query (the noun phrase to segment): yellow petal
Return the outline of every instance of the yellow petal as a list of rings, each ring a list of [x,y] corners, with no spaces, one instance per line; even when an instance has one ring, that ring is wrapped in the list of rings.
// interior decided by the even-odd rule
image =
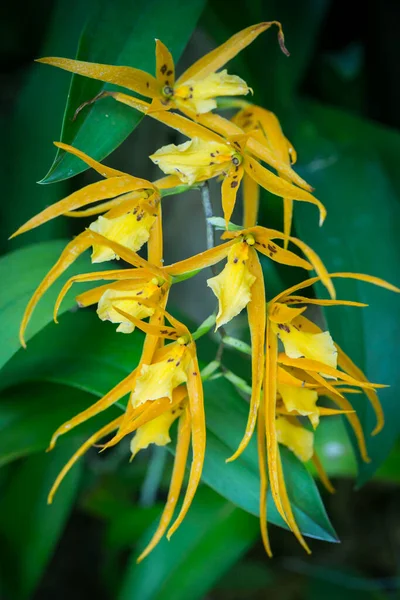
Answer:
[[[249,254],[249,245],[245,242],[234,244],[228,255],[228,261],[222,272],[217,276],[207,280],[207,284],[212,290],[217,297],[219,302],[219,309],[216,320],[216,329],[227,323],[242,311],[251,299],[251,288],[255,281],[255,276],[251,274],[248,266]]]
[[[194,344],[191,344],[192,347],[190,353],[191,359],[188,368],[188,383],[189,405],[191,420],[192,446],[193,457],[190,470],[188,483],[186,492],[181,509],[175,521],[168,531],[167,538],[169,539],[182,522],[188,511],[193,500],[201,478],[205,455],[206,443],[206,426],[204,408],[204,398],[199,366],[198,363]]]
[[[79,235],[66,246],[57,262],[47,274],[37,288],[30,300],[26,308],[21,322],[19,334],[20,341],[22,346],[26,347],[24,336],[27,325],[37,304],[42,296],[61,275],[84,251],[90,247],[91,241],[87,231]]]
[[[281,416],[276,419],[276,429],[278,442],[289,448],[302,462],[306,462],[312,458],[313,452],[314,434],[303,427],[293,418],[288,418]]]
[[[152,281],[144,285],[137,285],[135,289],[128,290],[120,289],[117,290],[109,288],[101,297],[98,304],[97,313],[100,319],[104,321],[107,320],[113,323],[119,323],[118,332],[127,333],[131,333],[134,329],[134,325],[114,309],[116,307],[129,314],[134,316],[139,319],[143,319],[150,316],[154,313],[154,308],[145,305],[137,300],[130,300],[129,296],[136,299],[140,293],[140,298],[149,299],[160,292],[157,282]]]
[[[266,236],[255,235],[257,250],[272,260],[281,264],[302,268],[309,270],[313,268],[311,264],[290,251],[280,247],[269,238]]]
[[[252,360],[252,391],[251,395],[248,419],[244,436],[236,452],[226,462],[232,461],[239,457],[247,446],[253,434],[259,409],[264,368],[264,352],[266,317],[266,304],[264,279],[261,265],[256,252],[250,248],[250,252],[248,264],[250,273],[255,277],[251,292],[251,299],[247,306],[248,316],[251,338]]]
[[[287,324],[300,315],[306,310],[306,307],[297,308],[293,308],[281,303],[273,302],[275,303],[269,304],[269,310],[268,314],[269,318],[273,323],[278,324]]]
[[[244,166],[247,174],[268,191],[276,195],[294,200],[312,203],[319,208],[320,216],[320,226],[324,222],[326,215],[326,210],[322,203],[305,190],[299,188],[279,177],[260,165],[256,160],[247,155],[245,155]]]
[[[274,331],[280,338],[284,346],[286,355],[290,358],[296,359],[299,358],[305,358],[317,361],[335,369],[337,365],[337,351],[331,335],[328,331],[322,333],[314,334],[301,331],[295,326],[291,324],[278,324],[272,323],[272,327]]]
[[[254,41],[260,34],[275,24],[278,28],[278,38],[282,51],[287,52],[284,43],[284,38],[282,28],[280,23],[275,21],[261,23],[248,27],[234,35],[223,44],[201,58],[182,74],[178,81],[179,84],[187,81],[191,79],[199,80],[216,71],[222,67],[242,50]]]
[[[177,175],[184,183],[191,185],[197,181],[202,181],[218,175],[230,168],[234,150],[227,145],[222,143],[212,142],[206,142],[198,138],[195,138],[177,146],[172,144],[163,147],[149,157],[164,173]]]
[[[38,62],[51,65],[65,70],[74,73],[82,75],[86,77],[121,86],[138,93],[144,96],[151,97],[157,96],[159,92],[159,86],[156,79],[151,75],[145,72],[131,67],[100,64],[57,57],[45,57],[36,61]]]
[[[316,405],[318,398],[318,394],[315,390],[278,383],[278,391],[282,398],[284,405],[288,412],[294,411],[303,416],[308,416],[313,427],[316,428],[319,422],[319,409]]]
[[[247,228],[255,226],[257,222],[259,203],[259,197],[260,195],[259,186],[250,176],[245,173],[243,180],[243,224],[244,228]]]
[[[174,100],[178,107],[187,108],[199,114],[206,113],[217,108],[216,98],[223,96],[247,95],[250,90],[245,81],[239,77],[234,75],[229,75],[226,70],[216,73],[212,73],[201,79],[186,80],[183,84],[176,86],[174,90]]]
[[[119,417],[105,426],[88,438],[84,444],[78,449],[63,468],[57,477],[48,495],[48,504],[52,503],[55,494],[62,481],[73,466],[78,460],[91,447],[99,440],[110,433],[114,430],[117,429],[123,417]]]
[[[316,452],[314,451],[312,458],[312,460],[322,484],[323,484],[327,491],[331,493],[335,493],[335,489],[329,479],[321,461]]]
[[[107,166],[99,162],[92,158],[88,155],[80,150],[70,145],[60,142],[54,142],[55,146],[71,154],[75,155],[96,171],[101,175],[106,178],[122,176],[126,176],[127,174],[123,172],[113,168]],[[148,185],[141,186],[147,188],[147,187],[151,188],[152,186],[151,182],[146,182]]]
[[[100,215],[97,220],[90,225],[89,229],[104,236],[108,239],[117,243],[135,252],[139,250],[149,239],[150,230],[155,220],[155,215],[144,210],[138,206],[137,212],[129,213],[113,219],[109,219]],[[100,245],[93,244],[92,263],[98,263],[119,258],[112,248]]]
[[[260,500],[259,504],[260,512],[260,527],[263,544],[268,556],[272,558],[272,552],[269,539],[267,527],[267,491],[268,483],[266,457],[266,437],[265,432],[266,428],[265,421],[265,415],[264,408],[261,404],[259,409],[257,423],[257,439],[258,455],[260,479]]]
[[[173,59],[171,54],[167,47],[163,44],[160,40],[156,39],[156,72],[157,80],[162,89],[164,86],[172,88],[174,87],[175,79],[175,68]]]
[[[134,384],[137,375],[136,370],[134,370],[103,397],[85,410],[80,413],[60,426],[52,436],[49,446],[49,450],[53,449],[59,436],[60,436],[70,431],[77,426],[110,407],[119,400],[128,394]]]
[[[168,496],[158,527],[151,540],[144,550],[137,559],[138,563],[142,561],[151,551],[155,547],[166,531],[169,525],[178,501],[185,473],[191,434],[190,427],[190,414],[186,405],[184,411],[180,418],[177,443],[174,464]]]
[[[46,222],[63,214],[94,202],[108,198],[112,198],[130,191],[137,189],[137,180],[129,175],[122,177],[110,178],[105,181],[100,181],[85,187],[72,194],[66,198],[50,206],[32,218],[15,232],[11,237],[14,237],[39,226]]]
[[[243,168],[237,164],[235,167],[231,167],[229,171],[223,180],[222,187],[222,206],[227,229],[235,206],[237,194],[244,172]]]
[[[189,258],[165,267],[167,273],[172,276],[176,276],[205,268],[216,264],[225,258],[233,245],[237,243],[235,239],[215,247]]]
[[[171,440],[169,433],[170,428],[172,424],[180,415],[182,411],[182,408],[175,408],[164,413],[141,427],[138,428],[135,435],[131,441],[130,448],[133,458],[140,450],[145,449],[151,444],[155,444],[159,446],[166,446]]]
[[[188,355],[185,347],[178,344],[173,344],[173,348],[169,351],[167,358],[151,365],[143,364],[137,378],[135,388],[132,394],[131,399],[132,404],[136,406],[148,400],[155,400],[166,396],[172,400],[172,391],[181,384],[187,382],[187,373]]]

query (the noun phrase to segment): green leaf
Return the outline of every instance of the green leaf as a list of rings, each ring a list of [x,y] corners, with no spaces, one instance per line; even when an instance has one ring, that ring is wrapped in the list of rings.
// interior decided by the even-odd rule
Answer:
[[[9,251],[17,247],[42,240],[66,235],[66,224],[60,219],[54,220],[42,227],[7,242],[7,238],[23,223],[43,208],[53,203],[69,193],[69,185],[62,184],[44,188],[36,183],[43,174],[54,154],[53,141],[59,139],[60,125],[66,96],[68,92],[68,81],[62,72],[44,68],[40,65],[32,62],[23,74],[23,84],[17,95],[13,113],[7,116],[7,141],[0,168],[4,170],[2,178],[2,193],[4,200],[1,208],[0,231],[0,248]],[[58,0],[54,6],[43,46],[38,53],[46,55],[50,52],[59,56],[68,55],[74,52],[80,33],[81,25],[84,21],[91,3],[78,0]]]
[[[194,28],[203,8],[205,0],[193,0],[183,3],[179,0],[138,0],[134,3],[130,0],[117,0],[113,2],[102,0],[90,19],[82,35],[76,58],[84,61],[130,66],[152,73],[155,68],[155,38],[162,40],[168,47],[177,61]],[[111,87],[97,81],[74,74],[67,102],[61,138],[63,142],[73,145],[98,160],[102,160],[121,144],[139,123],[144,116],[135,111],[111,99],[106,99],[87,108],[73,121],[73,116],[77,108],[84,102],[90,100],[103,90]],[[63,151],[59,151],[49,172],[41,183],[50,183],[63,180],[82,172],[88,168],[82,161]]]
[[[70,450],[68,446],[59,447],[51,455],[43,454],[29,457],[12,471],[6,489],[3,489],[0,504],[0,535],[2,542],[2,578],[8,590],[8,597],[20,600],[31,598],[34,589],[43,573],[66,523],[75,499],[81,472],[81,465],[68,475],[63,486],[63,493],[52,506],[47,506],[47,494],[55,478],[69,456]]]
[[[3,283],[0,292],[0,333],[2,341],[0,349],[0,369],[20,347],[18,335],[19,327],[24,311],[30,298],[42,279],[57,260],[67,242],[58,240],[40,243],[13,251],[0,259],[0,279]],[[62,284],[71,276],[79,272],[99,269],[80,258],[45,295],[40,302],[35,311],[27,331],[26,339],[30,338],[47,324],[52,318],[52,309],[56,298]],[[61,307],[61,313],[72,307],[75,303],[69,294]]]
[[[373,150],[373,144],[344,141],[342,129],[348,127],[345,116],[341,127],[339,119],[334,132],[328,124],[332,113],[328,110],[322,120],[323,108],[319,108],[314,123],[312,106],[307,115],[299,131],[301,138],[299,148],[306,159],[306,165],[302,172],[316,188],[318,197],[324,202],[329,214],[323,227],[319,229],[306,206],[295,207],[295,222],[298,233],[323,259],[329,271],[346,271],[372,274],[398,285],[398,267],[400,260],[397,226],[400,215],[400,207],[386,171],[386,166]],[[351,399],[360,417],[367,440],[371,463],[367,464],[361,462],[355,440],[352,438],[359,462],[359,485],[370,478],[387,456],[400,432],[398,393],[400,382],[400,373],[394,357],[398,349],[400,305],[396,294],[365,283],[348,280],[337,281],[338,298],[360,301],[369,304],[368,308],[335,307],[326,309],[325,314],[329,328],[335,340],[373,382],[389,384],[390,388],[378,391],[387,418],[384,431],[375,437],[370,436],[376,422],[372,410],[365,396],[353,395]]]
[[[137,365],[143,337],[135,334],[127,336],[114,334],[115,325],[101,323],[94,314],[81,312],[73,315],[64,315],[55,334],[55,327],[50,325],[32,340],[27,352],[19,352],[3,370],[2,385],[11,385],[17,381],[38,380],[50,381],[70,385],[99,396],[107,392]],[[244,432],[248,408],[230,383],[222,379],[204,383],[208,432],[207,449],[203,480],[211,487],[238,506],[255,515],[259,514],[258,496],[259,492],[258,461],[255,438],[242,457],[233,463],[225,464],[226,458],[233,454]],[[289,493],[294,505],[294,513],[303,532],[309,536],[336,542],[336,535],[327,517],[315,483],[305,467],[288,451],[283,448],[282,455]],[[270,497],[268,510],[270,522],[284,526]],[[79,338],[75,336],[74,331],[79,331]],[[71,417],[75,414],[71,408]]]
[[[239,559],[254,541],[258,534],[258,524],[255,518],[234,506],[210,490],[204,487],[199,489],[183,526],[179,528],[170,541],[163,539],[150,555],[140,565],[136,564],[137,553],[135,552],[130,560],[118,599],[126,600],[136,597],[146,600],[194,600],[203,598],[225,571]],[[144,547],[154,530],[153,526],[139,546]]]

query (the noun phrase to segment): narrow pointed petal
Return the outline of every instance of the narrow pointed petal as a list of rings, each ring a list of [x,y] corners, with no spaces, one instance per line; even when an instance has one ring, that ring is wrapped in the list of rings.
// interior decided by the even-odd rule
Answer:
[[[278,26],[278,38],[280,46],[283,52],[288,54],[284,44],[284,37],[281,25],[278,21],[258,23],[239,32],[231,37],[223,44],[201,58],[182,74],[177,83],[182,83],[191,79],[201,79],[223,67],[229,61],[250,44],[263,32],[268,29],[273,25]]]
[[[266,330],[266,352],[265,371],[263,387],[263,398],[265,409],[265,418],[268,464],[268,470],[272,496],[276,507],[279,513],[286,523],[287,521],[280,494],[280,484],[278,474],[278,465],[279,453],[277,437],[275,425],[276,415],[277,373],[278,343],[277,337],[272,330],[267,319]]]
[[[300,531],[295,520],[286,488],[280,455],[279,450],[278,451],[277,465],[278,475],[280,496],[281,496],[286,516],[287,523],[301,545],[305,550],[308,554],[312,554]]]
[[[156,79],[151,75],[143,71],[130,67],[101,64],[56,57],[47,57],[35,61],[63,69],[70,72],[101,81],[121,86],[147,97],[153,97],[158,95],[159,91],[159,85]]]
[[[284,208],[284,233],[285,237],[284,244],[284,248],[287,249],[289,242],[289,238],[291,231],[292,222],[293,216],[293,200],[290,198],[283,198]]]
[[[122,270],[113,270],[100,272],[87,273],[71,277],[65,284],[58,295],[54,308],[53,318],[56,323],[57,321],[57,315],[61,304],[65,296],[74,283],[80,283],[92,281],[122,279],[122,280],[127,279],[134,280],[136,285],[138,280],[142,280],[146,281],[146,276],[151,276],[151,273],[145,272],[141,269],[126,269]],[[95,290],[103,289],[102,285],[94,290],[90,290],[82,294],[83,298],[83,302],[77,298],[77,302],[80,307],[84,306],[88,306],[96,301],[87,303],[87,297],[91,298]],[[104,291],[110,287],[110,284],[105,286]],[[99,299],[102,294],[100,293]]]
[[[153,264],[159,267],[163,267],[163,239],[162,216],[162,209],[160,204],[158,208],[157,216],[153,225],[150,231],[150,235],[148,241],[147,247],[148,251],[148,255],[147,259],[149,263]]]
[[[267,472],[266,455],[265,418],[264,407],[261,405],[258,412],[257,427],[257,436],[258,456],[260,480],[260,502],[259,506],[260,510],[260,526],[262,539],[264,547],[268,556],[272,558],[272,552],[269,539],[267,527],[267,491],[268,483]]]
[[[315,468],[316,468],[318,476],[321,482],[324,486],[327,491],[332,494],[335,493],[335,489],[332,484],[330,480],[317,453],[314,451],[312,459]]]
[[[178,436],[174,463],[167,500],[157,529],[149,543],[137,559],[139,564],[152,550],[158,543],[165,533],[171,521],[178,501],[182,486],[187,461],[190,442],[191,432],[190,413],[186,407],[183,414],[180,418],[178,430]]]
[[[251,299],[247,306],[248,317],[251,337],[252,359],[252,392],[250,401],[249,414],[244,436],[236,452],[225,462],[231,462],[240,456],[247,446],[253,434],[255,427],[260,404],[261,391],[264,369],[264,351],[266,320],[266,303],[264,281],[262,269],[256,252],[252,248],[250,252],[249,269],[250,273],[255,277],[255,281],[252,287],[251,295]]]
[[[49,288],[62,274],[84,251],[90,247],[91,243],[90,237],[86,231],[78,236],[66,246],[57,262],[47,274],[38,287],[31,298],[26,308],[21,322],[19,334],[20,341],[22,346],[26,347],[24,336],[26,328],[36,306],[40,299]]]
[[[49,445],[49,450],[53,449],[58,438],[62,435],[70,431],[77,426],[103,411],[111,406],[131,391],[137,375],[137,370],[135,370],[119,383],[102,398],[89,407],[60,426],[53,435]]]
[[[278,358],[280,364],[296,367],[311,372],[323,373],[330,377],[344,381],[351,385],[353,385],[364,389],[383,388],[388,386],[382,384],[378,384],[357,380],[346,373],[337,369],[330,367],[324,363],[314,360],[303,358],[288,358],[285,354],[281,353]]]
[[[400,289],[397,287],[377,277],[358,273],[340,272],[336,273],[330,273],[329,278],[346,278],[358,280],[370,283],[398,293],[400,293]],[[293,286],[274,297],[271,302],[280,301],[278,300],[300,290],[311,286],[321,280],[321,276],[317,277],[314,277]]]
[[[338,366],[342,369],[358,380],[365,382],[369,382],[363,371],[356,366],[349,356],[345,354],[341,348],[336,343],[336,347],[338,351]],[[366,388],[364,391],[370,402],[374,410],[377,422],[372,434],[372,435],[376,435],[382,430],[385,421],[384,414],[381,404],[375,390]]]
[[[55,146],[69,153],[74,155],[79,158],[83,161],[90,167],[96,171],[105,178],[126,176],[127,174],[123,172],[113,168],[107,166],[95,160],[85,153],[74,147],[68,144],[61,142],[54,142]]]
[[[244,228],[249,228],[255,226],[257,222],[260,195],[259,186],[246,172],[243,179],[243,205],[244,203],[243,212],[244,212],[243,219],[243,224]]]
[[[177,276],[186,273],[202,269],[216,264],[226,257],[230,249],[238,240],[232,240],[228,242],[220,245],[189,258],[165,267],[165,271],[171,276]]]
[[[177,176],[173,175],[170,175],[163,177],[153,182],[153,184],[157,189],[162,190],[170,189],[176,187],[181,186],[181,181]]]
[[[364,303],[354,301],[340,300],[327,300],[315,298],[311,298],[300,296],[288,296],[285,300],[285,304],[311,304],[323,306],[347,306],[362,307],[366,307],[369,305]]]
[[[195,122],[178,114],[167,111],[161,112],[150,112],[149,116],[178,131],[189,138],[197,137],[206,141],[212,141],[224,144],[225,140],[215,133]],[[150,105],[131,96],[116,92],[108,92],[103,96],[112,96],[115,100],[130,106],[145,114],[149,111]]]
[[[156,39],[156,75],[158,83],[161,88],[165,86],[168,87],[173,88],[175,83],[175,67],[173,59],[171,54],[167,47],[158,39]]]
[[[253,155],[262,161],[265,162],[273,168],[277,170],[280,174],[286,177],[292,182],[305,190],[312,191],[312,187],[295,172],[290,165],[286,164],[281,160],[277,158],[273,152],[269,148],[254,137],[250,135],[248,139],[246,149]],[[292,197],[291,193],[287,196],[283,195],[283,197]]]
[[[203,391],[199,367],[196,355],[192,355],[192,359],[188,369],[188,384],[189,404],[191,419],[192,445],[193,453],[193,457],[191,465],[187,489],[179,515],[168,531],[167,538],[169,539],[177,529],[182,522],[188,511],[195,495],[198,486],[200,482],[204,461],[206,444],[206,427],[204,409],[204,402]]]
[[[105,426],[90,437],[86,441],[74,454],[63,468],[57,477],[48,495],[48,504],[52,503],[55,494],[62,481],[74,465],[85,453],[88,450],[99,440],[110,433],[114,430],[117,429],[123,417],[119,417]]]
[[[85,274],[81,277],[71,278],[65,285],[57,299],[57,311],[63,299],[73,283],[86,282],[84,281],[115,280],[115,283],[105,284],[82,293],[76,296],[76,302],[80,308],[87,307],[98,302],[104,292],[108,289],[126,289],[125,286],[129,289],[134,285],[141,281],[146,282],[151,274],[143,273],[143,269],[123,269],[121,270],[107,271],[88,274],[90,276],[85,280]]]
[[[301,258],[292,252],[288,250],[283,249],[273,242],[272,242],[270,238],[261,236],[257,236],[255,245],[257,250],[275,262],[286,265],[311,270],[313,267],[309,262]]]
[[[235,206],[237,193],[244,173],[243,167],[237,166],[232,168],[224,178],[222,185],[222,206],[227,228]]]
[[[75,210],[67,211],[63,214],[68,217],[75,218],[84,218],[90,216],[97,215],[103,213],[120,205],[124,201],[124,197],[119,197],[99,204],[95,206],[88,209],[80,210]]]
[[[341,410],[346,411],[345,415],[352,429],[357,440],[360,453],[362,460],[368,464],[372,460],[369,458],[363,429],[357,414],[354,410],[350,402],[343,396],[334,392],[329,392],[329,391],[324,394],[331,399]]]
[[[126,174],[124,177],[110,178],[105,181],[100,181],[89,185],[75,192],[66,198],[50,206],[32,218],[23,225],[12,235],[10,239],[25,232],[35,228],[65,213],[98,201],[120,195],[142,187],[145,180],[138,180]]]
[[[308,202],[317,206],[320,213],[320,226],[324,222],[326,215],[326,210],[322,203],[305,190],[299,188],[279,177],[260,165],[256,160],[247,155],[244,157],[244,167],[247,174],[268,191],[276,195],[298,201]]]
[[[181,335],[174,328],[167,326],[162,326],[160,327],[152,325],[137,318],[135,316],[124,311],[115,306],[115,310],[119,313],[125,318],[133,324],[144,332],[151,335],[155,335],[161,338],[172,340],[176,340]],[[137,296],[135,299],[146,304],[141,298],[141,296]]]
[[[92,230],[87,230],[86,233],[88,234],[91,244],[95,243],[112,249],[116,255],[130,264],[147,270],[157,277],[165,278],[165,273],[160,269],[154,265],[152,265],[144,259],[140,257],[137,253],[132,251],[118,243],[110,240],[98,233]]]

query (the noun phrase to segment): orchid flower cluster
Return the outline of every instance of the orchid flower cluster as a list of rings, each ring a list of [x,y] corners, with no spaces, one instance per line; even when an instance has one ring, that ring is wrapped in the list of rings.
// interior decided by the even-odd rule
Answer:
[[[206,447],[206,423],[202,379],[223,374],[223,366],[217,360],[200,372],[195,340],[214,325],[220,330],[246,308],[251,341],[252,382],[249,390],[249,414],[242,440],[228,461],[237,460],[255,434],[257,438],[260,475],[260,518],[262,538],[267,552],[271,556],[267,527],[267,484],[270,488],[276,509],[308,553],[309,549],[296,522],[286,488],[279,447],[286,446],[304,463],[312,460],[323,484],[332,492],[332,486],[314,449],[314,433],[322,417],[344,413],[355,434],[363,460],[369,461],[362,426],[347,396],[364,390],[375,412],[377,421],[373,436],[383,428],[384,418],[376,390],[383,385],[371,383],[331,337],[304,314],[309,304],[366,306],[349,300],[336,300],[333,280],[338,277],[362,280],[398,292],[395,287],[376,277],[354,273],[328,273],[318,255],[304,242],[291,235],[293,204],[295,200],[315,204],[322,225],[327,213],[322,203],[312,195],[312,188],[292,169],[297,154],[283,132],[275,114],[236,97],[252,92],[244,80],[222,69],[226,63],[273,25],[277,26],[281,50],[288,55],[280,23],[273,21],[248,27],[203,57],[176,79],[173,58],[162,42],[156,39],[156,76],[134,68],[90,63],[62,58],[45,58],[38,61],[127,89],[150,101],[117,91],[106,91],[85,105],[108,96],[180,132],[189,139],[182,144],[161,147],[149,157],[166,175],[154,183],[101,164],[78,149],[59,142],[56,146],[78,157],[103,177],[42,211],[17,230],[16,236],[59,216],[95,218],[88,228],[70,242],[31,298],[22,320],[20,336],[23,346],[26,327],[38,300],[79,255],[91,247],[93,264],[123,259],[130,267],[81,274],[70,278],[60,292],[53,311],[55,321],[62,300],[73,284],[80,282],[103,282],[76,297],[79,307],[97,306],[98,318],[118,325],[117,332],[130,335],[136,327],[145,333],[140,361],[131,373],[97,402],[59,427],[50,441],[51,450],[59,437],[129,395],[124,413],[91,436],[66,464],[50,491],[49,502],[72,465],[92,446],[107,438],[102,448],[111,448],[128,435],[132,457],[151,444],[162,446],[170,443],[170,426],[178,420],[175,457],[168,497],[156,533],[138,559],[142,560],[167,532],[168,539],[182,522],[194,498],[201,477]],[[165,265],[163,258],[162,206],[164,198],[204,184],[214,177],[220,181],[224,231],[221,244],[173,264]],[[217,264],[222,266],[206,283],[218,300],[218,313],[208,319],[208,325],[192,332],[166,309],[171,286]],[[259,254],[277,263],[316,272],[314,276],[270,299],[267,295]],[[283,232],[257,224],[260,187],[283,199],[284,217]],[[322,281],[331,299],[314,299],[301,295],[303,289]],[[233,226],[230,222],[240,186],[243,200],[243,226]],[[173,519],[183,484],[190,448],[192,453],[188,482],[179,514]],[[239,109],[231,121],[214,112],[223,97],[225,105]],[[321,397],[330,399],[336,408],[329,408],[319,403]],[[147,245],[147,259],[137,254]]]

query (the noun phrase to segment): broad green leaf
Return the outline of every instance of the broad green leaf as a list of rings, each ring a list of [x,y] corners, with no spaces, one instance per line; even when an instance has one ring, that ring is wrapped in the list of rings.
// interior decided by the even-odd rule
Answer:
[[[3,385],[11,385],[17,381],[34,380],[50,381],[72,386],[99,396],[103,395],[132,370],[137,363],[142,343],[142,336],[115,334],[114,325],[101,323],[94,314],[81,312],[73,315],[64,315],[55,335],[54,326],[50,325],[32,340],[27,352],[19,352],[3,371]],[[256,444],[254,439],[242,457],[233,463],[225,464],[225,460],[234,452],[243,434],[247,417],[247,406],[230,383],[222,379],[205,382],[205,388],[208,434],[206,461],[203,476],[203,480],[222,495],[248,512],[258,516],[259,479]],[[312,537],[334,541],[336,537],[327,517],[315,483],[305,467],[289,452],[284,449],[282,453],[289,492],[294,504],[294,511],[299,524],[304,533]],[[269,519],[274,523],[283,525],[270,498],[269,501]],[[79,331],[79,338],[75,336],[74,331]],[[71,417],[75,414],[71,408]]]
[[[36,183],[42,176],[54,154],[53,141],[58,139],[60,134],[60,125],[68,87],[68,79],[59,71],[44,69],[33,61],[22,74],[23,83],[18,93],[13,112],[8,117],[5,125],[8,141],[5,146],[0,168],[5,170],[2,179],[2,195],[4,199],[1,208],[0,231],[0,249],[9,251],[26,244],[42,240],[66,235],[66,225],[61,219],[55,220],[40,228],[7,242],[7,238],[23,223],[43,208],[66,196],[69,191],[68,183],[44,188]],[[92,2],[88,2],[58,0],[54,5],[43,46],[37,52],[43,56],[51,52],[57,55],[69,55],[74,52],[82,25]],[[37,11],[46,10],[37,6]]]
[[[47,506],[47,494],[56,476],[70,455],[70,448],[64,445],[50,454],[33,455],[17,465],[10,475],[7,487],[3,489],[0,504],[0,535],[2,542],[2,560],[3,578],[6,583],[8,593],[7,597],[17,600],[24,600],[32,597],[32,593],[43,573],[66,523],[75,499],[81,472],[81,464],[67,476],[60,499],[51,506]]]
[[[44,242],[13,251],[0,259],[0,279],[2,283],[0,294],[0,331],[2,341],[0,351],[0,369],[20,347],[18,335],[19,327],[27,303],[45,275],[55,263],[65,246],[67,242],[58,240]],[[82,258],[77,261],[43,297],[34,312],[25,338],[28,339],[45,326],[52,318],[52,309],[56,298],[62,284],[71,276],[78,273],[96,269],[96,265],[92,265],[89,261]],[[61,313],[72,307],[75,303],[69,294],[61,307]]]
[[[85,28],[81,38],[76,58],[80,60],[108,64],[131,66],[153,74],[155,70],[155,38],[160,39],[167,45],[176,60],[179,58],[194,28],[204,6],[205,0],[194,0],[183,3],[179,0],[138,0],[134,3],[130,0],[117,0],[113,2],[101,0]],[[141,121],[143,115],[109,98],[86,108],[74,122],[72,119],[75,111],[84,102],[90,100],[103,90],[111,87],[98,81],[74,75],[67,101],[61,138],[63,142],[73,145],[98,160],[102,160],[118,147]],[[87,169],[84,163],[72,155],[59,151],[51,168],[42,183],[51,183],[69,178]],[[53,67],[43,66],[42,68],[53,69]]]
[[[194,600],[203,598],[223,573],[240,558],[258,536],[258,524],[256,519],[247,513],[237,508],[210,490],[204,487],[199,489],[194,502],[183,526],[174,534],[169,543],[165,538],[141,564],[136,564],[137,553],[135,552],[130,560],[120,592],[117,596],[119,600],[129,600],[134,597],[138,597],[142,600]],[[155,527],[142,540],[142,547],[148,540]]]
[[[311,109],[300,130],[302,151],[307,163],[302,172],[316,188],[328,211],[328,216],[322,228],[318,228],[307,207],[301,206],[295,212],[296,231],[323,259],[329,271],[345,271],[366,273],[380,277],[398,285],[398,266],[400,259],[397,228],[400,210],[393,188],[385,170],[385,166],[373,151],[373,145],[344,142],[339,123],[336,130],[325,134],[319,120],[317,126],[312,122]],[[400,300],[398,295],[366,283],[344,280],[335,282],[339,298],[365,302],[371,306],[362,309],[346,307],[328,308],[325,313],[329,328],[335,340],[373,382],[389,384],[390,388],[378,391],[386,416],[385,429],[375,437],[370,436],[375,424],[373,412],[366,398],[358,395],[351,397],[362,422],[372,463],[366,464],[359,461],[359,484],[365,482],[386,458],[400,432],[398,395],[400,376],[395,357],[398,351]],[[329,121],[329,110],[324,117]],[[357,446],[353,438],[355,450]]]
[[[84,409],[92,403],[93,396],[77,390],[72,393],[70,387],[31,382],[27,385],[21,385],[1,392],[0,403],[0,467],[24,456],[43,451],[47,448],[51,436],[59,425],[76,413]],[[89,428],[86,424],[78,433],[80,439],[84,434],[89,435],[95,426],[93,422]],[[72,455],[71,443],[68,444],[69,451]],[[62,444],[66,445],[66,440],[61,440]],[[99,427],[106,423],[101,422]],[[74,438],[78,437],[75,432]]]

